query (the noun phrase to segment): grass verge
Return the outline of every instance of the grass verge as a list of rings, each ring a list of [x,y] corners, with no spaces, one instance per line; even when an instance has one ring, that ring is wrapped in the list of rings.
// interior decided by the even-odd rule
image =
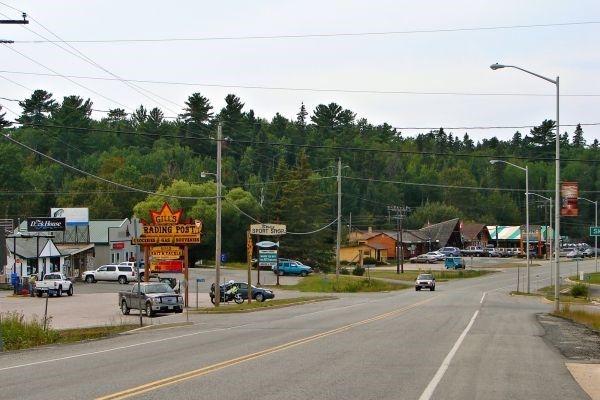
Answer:
[[[560,311],[553,314],[573,321],[584,325],[600,333],[600,314],[587,312],[583,310],[571,310],[569,304],[565,304]]]
[[[587,304],[590,301],[585,297],[576,297],[566,293],[562,293],[562,291],[571,287],[572,286],[566,285],[561,285],[560,290],[561,292],[559,296],[560,302],[567,303]],[[542,294],[547,300],[551,301],[555,301],[554,290],[554,286],[547,286],[539,289],[538,288],[538,292]]]
[[[346,293],[369,292],[379,292],[400,290],[413,286],[404,284],[384,281],[376,279],[369,279],[366,277],[344,275],[340,275],[339,280],[333,275],[327,275],[324,279],[323,275],[311,275],[303,279],[295,285],[286,286],[285,289],[297,290],[303,292],[328,293]]]
[[[492,273],[492,271],[468,270],[444,270],[440,271],[422,270],[405,270],[405,272],[398,274],[393,271],[371,271],[370,273],[371,277],[378,278],[411,282],[415,280],[420,273],[432,273],[438,281],[479,277]]]
[[[136,328],[139,325],[119,325],[88,328],[82,328],[63,330],[55,330],[50,328],[44,329],[43,319],[39,318],[35,318],[25,321],[24,314],[14,311],[12,312],[0,313],[1,333],[3,341],[3,351],[19,350],[51,344],[55,344],[76,342],[84,340],[96,339],[109,336]],[[48,327],[51,321],[46,321]]]
[[[189,313],[213,314],[218,313],[248,312],[265,309],[282,307],[311,302],[322,301],[334,299],[336,297],[330,296],[314,296],[309,297],[302,297],[283,299],[274,299],[263,302],[253,301],[249,304],[246,302],[241,304],[229,303],[221,303],[221,307],[200,308],[196,310],[189,309]]]
[[[578,276],[570,276],[569,279],[573,281],[584,283],[596,284],[600,284],[600,272],[597,272],[593,273],[587,273],[585,274],[591,278],[588,280],[581,281]]]

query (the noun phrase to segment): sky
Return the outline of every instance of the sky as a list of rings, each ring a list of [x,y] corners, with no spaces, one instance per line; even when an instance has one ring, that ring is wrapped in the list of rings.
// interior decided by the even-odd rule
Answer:
[[[294,120],[303,102],[310,116],[318,104],[336,103],[374,125],[386,123],[397,128],[406,137],[441,127],[461,139],[466,132],[475,141],[493,137],[508,141],[518,129],[523,135],[546,119],[556,120],[557,85],[510,67],[494,71],[488,67],[495,62],[520,67],[560,83],[560,129],[571,136],[576,124],[581,123],[588,144],[600,137],[600,1],[531,0],[477,1],[332,0],[180,1],[66,1],[0,0],[0,20],[21,18],[21,12],[27,12],[29,25],[0,24],[0,40],[11,40],[15,43],[0,45],[0,102],[8,120],[16,118],[21,111],[17,101],[29,98],[35,89],[45,89],[61,102],[63,96],[74,95],[92,99],[95,119],[105,115],[102,111],[121,107],[130,113],[142,104],[147,108],[159,107],[167,117],[177,117],[191,93],[198,92],[209,99],[216,113],[224,106],[226,94],[235,94],[258,117],[270,120],[277,113]]]

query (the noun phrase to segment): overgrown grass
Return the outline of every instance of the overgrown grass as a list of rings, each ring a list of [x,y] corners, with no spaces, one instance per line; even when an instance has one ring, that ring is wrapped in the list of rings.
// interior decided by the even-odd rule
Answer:
[[[370,271],[370,277],[404,281],[414,281],[420,273],[432,273],[438,281],[479,277],[492,273],[492,271],[468,270],[444,270],[440,271],[422,270],[418,271],[412,270],[405,270],[404,273],[397,274],[395,271]]]
[[[55,330],[49,327],[51,323],[50,318],[46,322],[46,330],[44,330],[44,325],[43,318],[34,317],[30,319],[26,320],[23,314],[19,312],[14,311],[10,312],[0,313],[1,327],[3,342],[3,349],[7,351],[24,349],[51,344],[66,343],[75,342],[83,340],[95,339],[108,336],[135,328],[138,325],[120,325],[90,328],[84,328],[64,330]]]
[[[220,313],[243,312],[247,312],[269,308],[274,308],[309,302],[329,300],[333,299],[336,297],[328,296],[316,296],[312,297],[302,297],[283,299],[270,300],[263,302],[253,301],[249,304],[246,302],[241,304],[229,303],[221,303],[220,307],[201,308],[196,310],[189,309],[189,313]]]
[[[354,276],[340,275],[339,280],[333,274],[329,274],[324,279],[322,275],[313,275],[305,278],[295,285],[290,286],[286,286],[286,289],[292,289],[304,292],[333,293],[377,292],[407,289],[409,285],[387,282],[375,279],[369,279],[366,277],[358,277]]]
[[[560,311],[553,314],[576,322],[587,326],[595,331],[600,332],[600,314],[587,312],[583,310],[571,310],[569,304],[565,304]]]
[[[560,293],[559,296],[560,302],[567,303],[575,303],[584,304],[589,303],[588,299],[584,297],[575,297],[569,294],[563,293]],[[542,293],[547,300],[553,301],[555,300],[554,291],[554,286],[547,286],[539,289],[538,288],[538,292]],[[561,292],[565,289],[570,288],[570,286],[566,285],[561,285],[560,288]]]
[[[596,272],[598,273],[586,273],[586,275],[590,277],[590,280],[586,280],[582,281],[579,278],[579,276],[573,276],[569,277],[570,280],[578,282],[594,284],[600,284],[600,272]]]

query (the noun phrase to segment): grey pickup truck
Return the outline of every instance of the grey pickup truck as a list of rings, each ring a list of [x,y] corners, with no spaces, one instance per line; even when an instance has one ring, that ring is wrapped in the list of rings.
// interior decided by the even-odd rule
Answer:
[[[146,315],[150,317],[157,313],[182,313],[184,306],[183,296],[177,293],[167,283],[147,282],[136,283],[132,286],[131,290],[119,292],[118,303],[123,314],[126,315],[130,313],[130,309],[137,309],[145,311]]]

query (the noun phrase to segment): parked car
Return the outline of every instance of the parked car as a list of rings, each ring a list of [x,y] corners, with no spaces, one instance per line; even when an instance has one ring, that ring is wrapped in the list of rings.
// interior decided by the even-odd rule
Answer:
[[[117,281],[121,284],[127,284],[128,282],[137,280],[137,276],[133,267],[126,265],[118,265],[111,264],[107,265],[104,265],[95,270],[86,271],[82,274],[82,278],[88,283],[94,283],[98,281]]]
[[[136,283],[132,286],[131,290],[119,292],[119,305],[123,314],[128,315],[131,309],[137,309],[144,310],[147,316],[151,317],[156,313],[182,313],[184,306],[183,297],[177,293],[166,283],[146,282]]]
[[[295,260],[283,259],[278,259],[278,266],[272,266],[272,272],[281,276],[286,275],[295,275],[306,276],[309,274],[313,273],[313,269],[310,267],[303,264],[299,261]]]
[[[584,252],[578,249],[575,248],[570,250],[566,255],[567,258],[583,258],[584,256]]]
[[[459,248],[455,247],[441,247],[443,248],[439,249],[439,252],[443,253],[446,256],[460,256],[461,254],[461,252]]]
[[[583,251],[585,257],[595,257],[598,252],[598,249],[591,247]]]
[[[73,296],[73,284],[71,280],[65,275],[61,273],[49,273],[44,276],[42,280],[36,281],[34,289],[37,297],[42,297],[43,293],[45,293],[49,296],[55,295],[58,297],[62,296],[63,293],[65,293],[69,296]]]
[[[431,251],[425,254],[429,254],[436,258],[436,261],[443,261],[446,257],[447,256],[443,253],[439,251]]]
[[[415,282],[415,291],[419,291],[424,288],[429,288],[431,292],[435,290],[435,277],[431,274],[419,274],[416,279]]]
[[[412,263],[434,263],[438,261],[439,261],[438,256],[433,254],[427,253],[423,254],[421,254],[415,257],[410,258],[409,261]]]
[[[462,256],[487,256],[487,250],[480,246],[470,246],[460,251]]]
[[[446,269],[465,269],[466,265],[463,258],[459,257],[446,257],[445,262],[444,260],[444,265]]]
[[[274,293],[270,290],[258,287],[251,285],[251,293],[252,299],[260,302],[264,302],[265,300],[272,299],[275,297]],[[233,285],[237,286],[238,292],[244,300],[248,299],[248,282],[235,282],[232,284],[226,283],[220,285],[220,294],[224,293]],[[209,295],[212,303],[214,304],[214,299],[215,295],[214,290],[214,284],[213,284],[210,291]],[[223,297],[221,294],[221,300]]]

